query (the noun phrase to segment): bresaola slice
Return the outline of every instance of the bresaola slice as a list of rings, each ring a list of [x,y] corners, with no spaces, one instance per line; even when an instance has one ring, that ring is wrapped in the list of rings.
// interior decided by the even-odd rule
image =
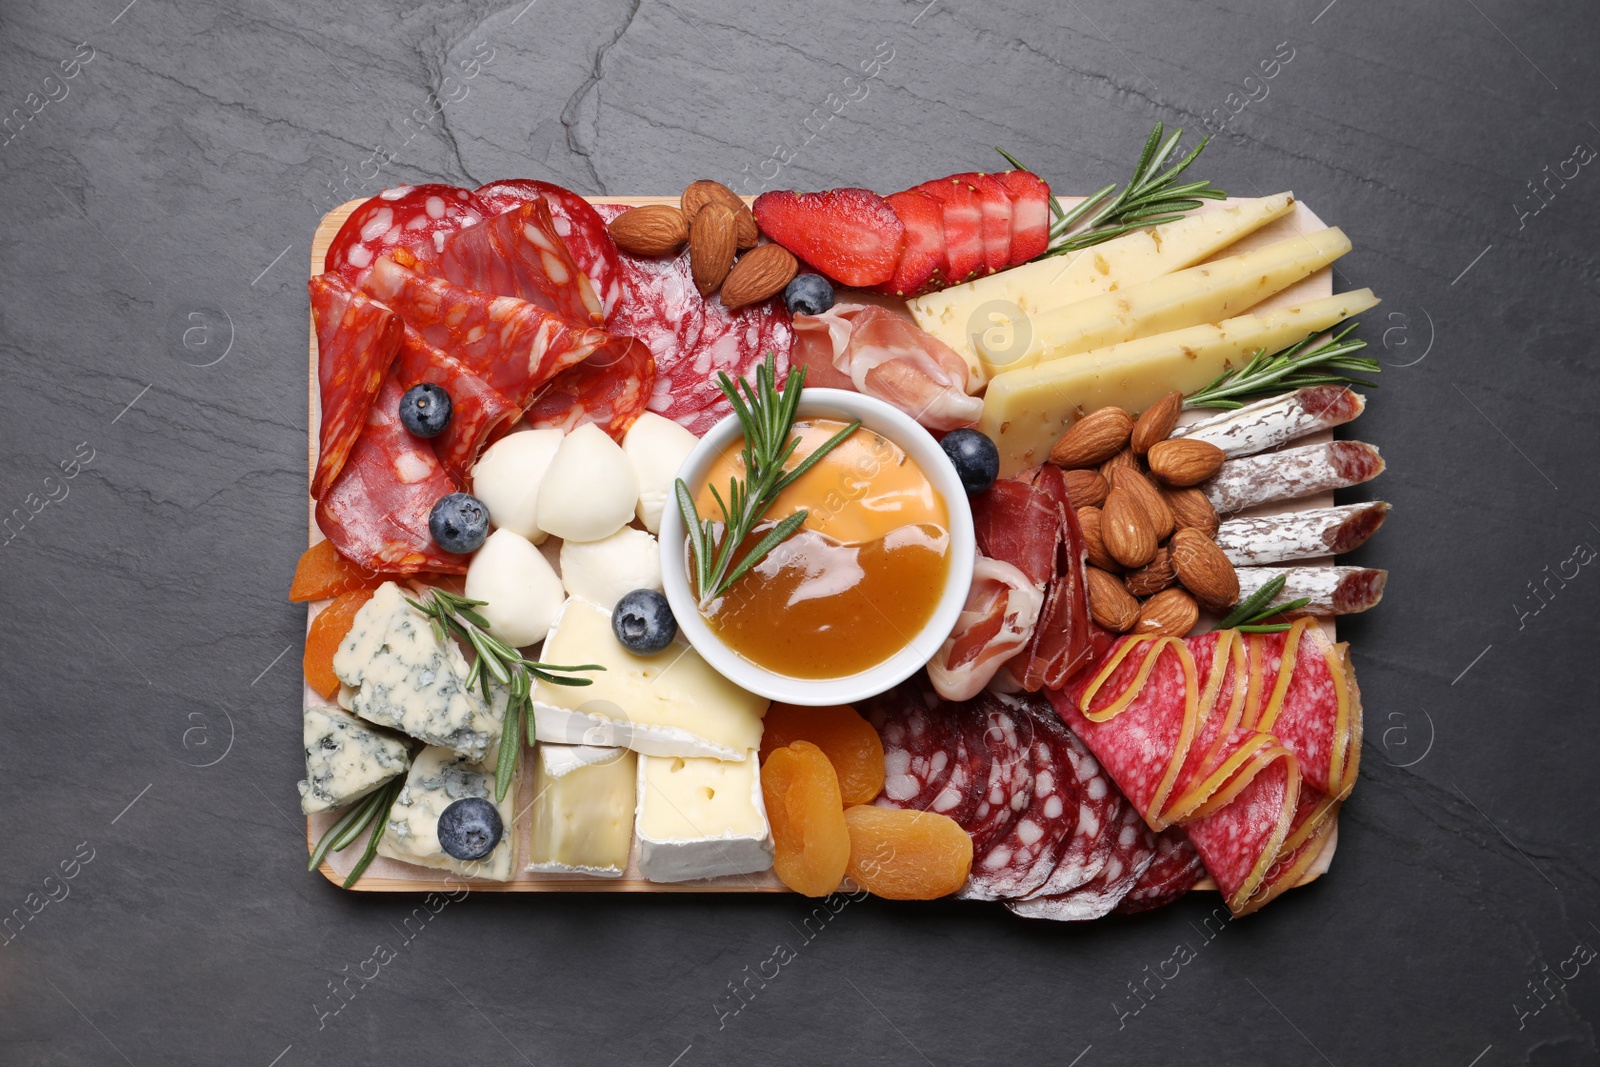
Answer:
[[[311,310],[317,336],[321,417],[318,459],[311,485],[311,496],[319,499],[341,471],[365,424],[367,413],[399,351],[403,325],[392,311],[352,288],[342,277],[328,273],[311,278],[309,285]]]
[[[357,286],[382,256],[396,249],[408,250],[419,260],[432,261],[438,259],[445,241],[457,231],[480,222],[489,212],[471,191],[439,183],[388,188],[357,207],[341,226],[325,253],[324,269]]]

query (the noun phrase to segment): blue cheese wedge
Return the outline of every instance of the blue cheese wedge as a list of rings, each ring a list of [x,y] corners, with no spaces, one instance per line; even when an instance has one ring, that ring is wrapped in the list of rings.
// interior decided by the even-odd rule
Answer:
[[[437,832],[439,816],[453,802],[468,797],[483,797],[493,802],[496,786],[494,770],[447,749],[429,746],[416,756],[406,782],[396,798],[377,849],[377,854],[411,864],[454,871],[463,875],[501,881],[512,879],[515,847],[514,815],[515,783],[508,791],[505,800],[496,804],[505,830],[501,841],[486,858],[476,861],[460,861],[442,851]]]
[[[379,786],[406,771],[410,765],[408,747],[401,739],[378,731],[340,709],[327,707],[309,707],[303,713],[303,731],[307,778],[299,783],[302,811],[308,814],[337,808],[368,795]]]
[[[586,674],[592,685],[575,687],[539,682],[533,692],[538,741],[629,748],[642,754],[740,760],[759,745],[767,700],[740,688],[714,670],[689,645],[677,643],[654,655],[640,657],[623,647],[612,632],[609,611],[577,597],[569,599],[543,647],[541,660],[557,664],[601,664],[605,670]]]
[[[765,871],[772,866],[773,846],[763,800],[757,755],[753,750],[741,761],[694,758],[640,756],[638,769],[636,831],[639,842],[639,868],[646,878],[656,882],[678,882]]]
[[[540,744],[537,762],[529,870],[547,873],[579,874],[600,877],[620,877],[627,868],[631,847],[635,805],[636,755],[627,749]]]
[[[462,684],[469,669],[457,645],[447,637],[442,643],[427,618],[410,606],[399,586],[386,582],[359,611],[348,634],[334,655],[334,672],[345,685],[354,689],[349,698],[351,711],[370,722],[396,730],[479,761],[491,756],[500,732],[500,722],[478,694]]]

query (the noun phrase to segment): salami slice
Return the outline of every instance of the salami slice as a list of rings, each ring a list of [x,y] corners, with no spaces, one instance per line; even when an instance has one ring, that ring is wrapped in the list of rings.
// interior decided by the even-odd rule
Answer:
[[[1339,653],[1313,619],[1301,619],[1284,634],[1255,635],[1265,647],[1265,657],[1287,666],[1286,684],[1275,685],[1270,701],[1254,726],[1274,735],[1297,757],[1305,786],[1340,799],[1354,786],[1355,765],[1350,748],[1352,737],[1352,706]]]
[[[1299,767],[1285,749],[1280,756],[1254,776],[1242,792],[1226,807],[1185,824],[1185,830],[1211,876],[1216,881],[1230,910],[1239,914],[1264,883],[1288,834],[1298,803],[1300,787]]]
[[[1172,826],[1156,837],[1156,858],[1114,910],[1121,914],[1133,914],[1161,907],[1173,902],[1193,888],[1206,873],[1198,854],[1182,830]]]
[[[595,423],[618,441],[647,408],[656,376],[655,360],[648,346],[632,338],[621,338],[618,344],[603,347],[588,359],[557,374],[528,410],[527,421],[535,427],[553,427],[567,431],[586,423]]]
[[[1221,524],[1213,540],[1234,565],[1261,565],[1347,553],[1366,542],[1382,525],[1391,506],[1385,501],[1371,502],[1264,516],[1231,519]]]
[[[605,324],[614,325],[612,317],[626,297],[626,283],[620,254],[606,228],[606,221],[582,195],[551,183],[529,179],[506,179],[483,186],[473,194],[483,203],[487,213],[496,214],[542,198],[548,203],[554,227],[579,267],[589,279],[600,302]]]
[[[1264,399],[1174,430],[1171,437],[1201,440],[1221,448],[1229,459],[1255,454],[1318,431],[1350,422],[1364,411],[1365,399],[1344,386],[1321,385],[1306,387],[1284,395]]]
[[[963,748],[958,721],[922,677],[916,677],[857,707],[878,732],[885,752],[885,787],[876,802],[879,806],[929,811],[946,787]]]
[[[378,572],[408,574],[426,571],[459,575],[467,571],[467,557],[441,551],[431,539],[427,520],[435,502],[457,489],[436,457],[431,444],[408,433],[399,420],[398,410],[403,391],[398,374],[391,373],[368,412],[366,423],[339,476],[317,502],[317,524],[341,555],[357,566]]]
[[[322,274],[309,281],[310,303],[317,335],[321,418],[318,459],[310,494],[319,499],[341,471],[364,426],[369,408],[383,383],[399,350],[402,324],[393,312],[354,289],[338,275]]]
[[[1077,820],[1054,868],[1044,883],[1031,893],[1030,897],[1060,896],[1085,885],[1098,876],[1112,855],[1114,844],[1113,828],[1125,803],[1120,793],[1080,739],[1063,728],[1059,731],[1066,739],[1065,755],[1076,777]]]
[[[424,268],[462,287],[532,302],[574,323],[601,325],[605,314],[590,279],[578,267],[556,230],[547,201],[542,198],[512,208],[453,234],[446,239],[437,262],[421,261]]]
[[[406,326],[396,373],[403,391],[425,381],[442,386],[452,399],[452,417],[444,431],[430,440],[436,456],[457,486],[465,487],[470,484],[470,471],[482,448],[512,428],[522,411],[511,399],[496,391],[459,361],[429,343],[414,329]]]
[[[1338,615],[1359,613],[1375,606],[1381,601],[1388,574],[1387,570],[1347,566],[1323,567],[1250,567],[1237,567],[1242,597],[1247,597],[1277,576],[1283,576],[1286,581],[1277,599],[1284,601],[1308,598],[1310,602],[1297,610],[1310,615]]]
[[[1051,725],[1052,718],[1044,711],[1031,717],[1034,725],[1033,741],[1029,749],[1032,780],[1032,796],[1028,806],[1008,830],[981,857],[975,853],[971,874],[960,895],[968,899],[1016,899],[1036,892],[1051,877],[1074,835],[1080,803],[1078,771],[1071,758],[1064,728]]]
[[[1219,514],[1231,514],[1256,505],[1300,498],[1365,482],[1380,475],[1386,467],[1376,447],[1362,442],[1340,440],[1292,448],[1278,452],[1227,460],[1215,475],[1199,487]]]
[[[389,188],[357,207],[344,223],[325,252],[324,270],[338,274],[357,287],[381,256],[397,248],[411,251],[420,261],[437,261],[446,239],[456,231],[480,222],[488,212],[475,195],[467,190],[439,183]]]
[[[1118,806],[1112,850],[1103,868],[1093,879],[1071,892],[1058,896],[1007,902],[1007,907],[1019,916],[1064,921],[1084,921],[1100,918],[1114,910],[1134,887],[1158,855],[1154,836],[1144,824],[1137,810],[1125,801]]]

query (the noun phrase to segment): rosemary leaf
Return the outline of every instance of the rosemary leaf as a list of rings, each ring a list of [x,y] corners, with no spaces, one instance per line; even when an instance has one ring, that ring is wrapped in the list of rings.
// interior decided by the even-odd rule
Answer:
[[[1255,592],[1243,600],[1231,611],[1218,622],[1216,629],[1230,629],[1255,616],[1280,593],[1286,582],[1286,576],[1280,574],[1267,582]]]
[[[349,889],[357,882],[375,857],[378,845],[386,830],[389,812],[404,783],[403,779],[397,779],[379,791],[380,801],[375,807],[376,819],[365,850],[343,883],[343,888]]]

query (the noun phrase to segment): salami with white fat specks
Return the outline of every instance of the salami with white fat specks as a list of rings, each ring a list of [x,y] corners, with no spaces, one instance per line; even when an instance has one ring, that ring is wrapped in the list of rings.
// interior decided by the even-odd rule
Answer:
[[[1059,896],[1083,886],[1096,877],[1105,866],[1112,853],[1114,843],[1110,831],[1118,812],[1121,795],[1081,740],[1063,728],[1061,732],[1065,739],[1064,753],[1075,775],[1076,821],[1048,878],[1028,896],[1033,897]]]
[[[1118,807],[1111,853],[1101,871],[1087,883],[1063,895],[1007,902],[1007,907],[1019,916],[1064,921],[1082,921],[1100,918],[1114,910],[1124,899],[1154,861],[1158,853],[1155,837],[1145,825],[1137,808],[1123,800]]]
[[[438,260],[446,240],[455,232],[479,222],[490,212],[470,190],[439,184],[389,188],[363,203],[348,217],[328,247],[324,262],[325,271],[335,273],[357,286],[382,256],[398,248],[410,251],[419,260],[431,262]]]
[[[921,674],[887,692],[862,703],[857,709],[878,731],[885,753],[885,783],[883,792],[876,802],[879,806],[929,811],[949,783],[963,746],[957,718],[930,687]]]
[[[626,297],[626,283],[620,254],[606,228],[606,220],[581,195],[551,183],[529,179],[507,179],[483,185],[474,193],[488,214],[500,214],[520,205],[543,199],[548,203],[555,229],[580,269],[587,275],[600,302],[605,324],[614,326],[612,317]]]
[[[1133,914],[1161,907],[1173,902],[1193,888],[1206,873],[1198,854],[1182,830],[1176,827],[1169,827],[1156,839],[1157,857],[1115,909],[1118,914]]]
[[[491,387],[459,361],[427,342],[417,331],[406,326],[395,373],[403,390],[424,382],[436,384],[445,389],[451,398],[452,416],[444,430],[430,440],[436,456],[458,486],[470,486],[470,470],[484,447],[511,429],[521,415],[521,409],[510,399]]]
[[[319,499],[340,473],[365,424],[367,414],[399,351],[403,327],[399,317],[386,307],[354,289],[338,275],[324,273],[309,280],[310,304],[317,336],[321,421],[319,432],[319,452],[310,495]]]
[[[437,262],[421,261],[423,268],[465,288],[529,301],[575,323],[601,325],[605,315],[590,279],[580,270],[556,230],[547,200],[540,197],[453,233],[445,240]]]
[[[974,858],[985,855],[995,843],[1006,835],[1032,801],[1032,771],[1031,752],[1034,720],[1020,701],[985,692],[973,703],[984,744],[990,758],[987,776],[965,827],[973,839]]]
[[[1032,798],[1010,829],[982,856],[975,854],[970,879],[959,895],[968,899],[1013,899],[1035,892],[1050,878],[1074,833],[1079,802],[1077,770],[1070,760],[1065,728],[1053,727],[1043,716],[1030,716],[1035,726],[1029,752],[1032,777]]]

